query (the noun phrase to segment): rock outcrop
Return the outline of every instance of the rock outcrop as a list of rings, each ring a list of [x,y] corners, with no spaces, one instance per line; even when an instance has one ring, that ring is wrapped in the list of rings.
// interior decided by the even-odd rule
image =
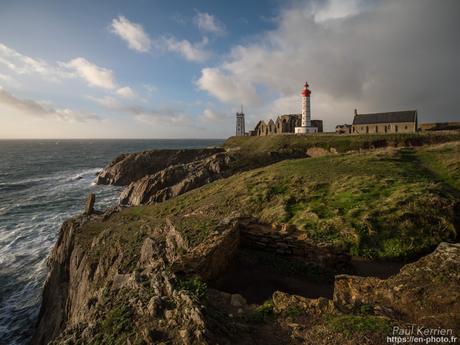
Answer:
[[[192,149],[170,150],[155,150],[145,151],[137,153],[123,154],[117,157],[97,175],[96,184],[109,184],[123,186],[127,185],[147,175],[151,175],[156,173],[171,166],[179,164],[184,164],[205,158],[217,153],[226,151],[221,148],[212,148],[208,149]]]
[[[411,264],[404,266],[399,273],[385,280],[344,275],[336,276],[333,300],[323,298],[311,299],[275,291],[273,298],[273,307],[275,315],[282,327],[287,328],[293,343],[297,340],[304,344],[326,345],[335,344],[389,344],[387,336],[391,336],[395,326],[408,332],[412,329],[433,330],[443,329],[448,334],[458,335],[460,331],[459,313],[460,309],[460,293],[458,289],[460,285],[460,244],[441,243],[434,252]],[[399,343],[411,343],[410,336],[421,338],[419,333],[403,334],[403,340],[399,339]]]
[[[97,260],[84,250],[83,239],[89,217],[83,216],[65,222],[61,229],[60,236],[49,260],[50,271],[43,294],[43,302],[36,331],[31,344],[103,344],[112,343],[117,344],[136,343],[155,344],[162,341],[177,344],[208,344],[204,338],[205,326],[199,304],[190,292],[181,288],[180,280],[167,268],[171,264],[166,253],[166,237],[165,229],[155,229],[144,240],[136,263],[132,270],[122,270],[123,249],[100,255]],[[94,237],[91,246],[96,246],[100,238]]]
[[[460,277],[460,244],[441,243],[434,252],[411,264],[403,266],[399,273],[385,280],[369,277],[361,277],[345,275],[336,276],[334,291],[334,302],[344,312],[351,312],[363,305],[372,306],[373,311],[377,314],[412,323],[435,327],[453,328],[460,331]]]
[[[170,166],[154,174],[145,176],[142,178],[133,182],[123,190],[120,196],[120,204],[125,205],[134,205],[149,204],[157,202],[161,202],[211,182],[217,179],[225,177],[230,174],[230,164],[231,158],[227,153],[219,152],[205,158],[196,160],[188,163],[183,163]]]
[[[324,253],[324,248],[314,248],[312,243],[305,252],[286,251],[286,243],[301,249],[300,238],[293,229],[285,228],[285,237],[273,238],[268,232],[249,226],[247,220],[239,220],[237,216],[223,220],[212,228],[206,238],[196,243],[190,242],[182,232],[177,229],[173,220],[168,220],[164,226],[147,226],[143,237],[137,238],[138,246],[130,247],[113,244],[110,251],[99,251],[101,243],[110,240],[118,214],[82,216],[67,220],[61,228],[59,239],[49,259],[50,272],[45,286],[37,330],[32,341],[33,345],[56,344],[155,344],[159,343],[184,344],[317,344],[384,344],[387,328],[391,325],[403,325],[408,322],[425,326],[451,328],[459,332],[460,293],[458,289],[460,282],[460,245],[443,243],[431,254],[403,268],[400,273],[385,280],[344,275],[336,276],[333,299],[310,299],[276,291],[271,302],[260,306],[247,304],[243,296],[206,288],[206,282],[222,274],[233,259],[240,246],[263,245],[265,249],[276,252],[277,245],[281,250],[278,254],[302,256],[308,261],[311,253]],[[320,265],[337,264],[329,251],[323,260],[317,260]],[[346,322],[357,322],[358,326],[349,330]]]
[[[96,184],[108,184],[126,186],[120,196],[120,205],[133,206],[161,202],[221,178],[229,177],[233,174],[250,169],[268,165],[281,160],[305,157],[304,153],[295,151],[281,150],[261,153],[248,157],[234,149],[228,150],[220,148],[211,149],[169,150],[155,150],[121,155],[115,159],[97,175]]]

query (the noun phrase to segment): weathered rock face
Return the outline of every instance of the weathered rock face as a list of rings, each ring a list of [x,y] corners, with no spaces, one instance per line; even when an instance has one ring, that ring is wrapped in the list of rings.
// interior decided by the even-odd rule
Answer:
[[[194,149],[172,150],[154,150],[128,154],[122,154],[116,158],[97,175],[96,184],[110,184],[123,186],[135,181],[145,176],[154,174],[170,166],[180,164],[184,164],[205,158],[217,153],[226,151],[221,148],[213,148],[209,149]]]
[[[294,344],[297,339],[303,344],[327,345],[334,344],[387,344],[387,336],[391,336],[393,326],[403,329],[408,329],[412,327],[452,330],[454,335],[458,335],[459,329],[460,293],[458,289],[460,276],[460,244],[441,243],[435,251],[414,263],[404,266],[399,273],[385,280],[344,275],[336,276],[333,301],[323,298],[311,299],[279,292],[273,293],[273,303],[275,316],[282,327],[289,329],[290,339]],[[403,342],[411,343],[408,336]]]
[[[133,182],[123,190],[120,196],[120,204],[125,205],[137,205],[161,202],[218,179],[229,175],[231,158],[227,153],[221,152],[199,160],[184,164],[179,164],[173,165],[154,174],[145,176],[137,181]]]
[[[50,271],[48,276],[46,286],[43,293],[42,306],[39,316],[39,321],[36,332],[33,338],[32,344],[48,344],[48,342],[58,336],[65,326],[67,320],[66,306],[67,308],[69,289],[69,282],[70,274],[75,272],[70,272],[70,263],[73,252],[74,244],[74,231],[79,225],[79,220],[67,220],[61,228],[59,237],[48,261],[48,266]]]
[[[460,305],[460,275],[460,245],[443,243],[431,254],[403,268],[400,273],[385,280],[342,275],[336,277],[333,300],[323,299],[310,299],[278,292],[273,295],[273,315],[264,323],[252,323],[253,314],[264,317],[265,310],[247,304],[243,297],[209,289],[203,301],[196,294],[201,287],[190,283],[189,278],[198,276],[204,281],[213,279],[224,272],[240,246],[251,245],[273,251],[281,250],[280,255],[303,255],[307,261],[311,252],[324,256],[325,260],[318,260],[319,265],[336,264],[330,253],[324,254],[324,248],[302,247],[300,236],[294,229],[286,227],[284,234],[274,238],[272,231],[247,226],[249,221],[235,217],[223,220],[213,228],[204,240],[192,245],[175,226],[173,221],[168,221],[163,228],[150,228],[138,247],[138,254],[128,267],[123,262],[126,248],[121,246],[108,253],[88,250],[88,245],[95,250],[102,241],[110,240],[110,228],[91,235],[92,224],[96,220],[104,222],[107,216],[95,215],[74,218],[64,223],[57,243],[49,260],[50,271],[44,291],[38,326],[31,344],[103,344],[107,343],[126,344],[156,344],[161,342],[175,344],[286,344],[385,344],[385,338],[381,330],[377,333],[372,325],[368,333],[338,334],[330,322],[345,316],[364,318],[369,322],[400,325],[409,322],[427,326],[451,328],[458,330]],[[356,314],[365,307],[367,315]],[[300,248],[305,251],[294,254]]]
[[[120,195],[120,204],[133,206],[161,202],[221,178],[228,177],[237,172],[268,165],[286,159],[291,159],[305,157],[305,153],[287,151],[283,150],[270,152],[265,152],[249,158],[242,156],[238,150],[227,150],[219,148],[211,149],[169,150],[156,150],[137,153],[120,155],[98,174],[96,184],[109,184],[127,186]]]
[[[434,252],[411,264],[406,265],[401,269],[400,273],[385,280],[344,275],[337,276],[335,281],[334,294],[334,303],[345,312],[349,312],[363,305],[371,305],[375,313],[397,319],[426,326],[452,328],[460,332],[460,273],[460,244],[441,243]]]
[[[44,289],[42,306],[36,331],[31,344],[104,344],[117,339],[117,344],[134,343],[156,344],[163,341],[174,344],[207,344],[206,335],[207,330],[199,302],[192,293],[181,286],[180,280],[171,268],[180,268],[181,274],[202,275],[203,280],[218,274],[226,267],[239,243],[238,229],[235,222],[225,222],[219,225],[208,240],[193,248],[189,248],[186,241],[170,222],[165,229],[152,229],[151,233],[144,239],[134,268],[127,271],[122,265],[124,248],[120,248],[111,253],[102,253],[96,258],[83,249],[88,224],[95,219],[104,219],[104,215],[90,217],[82,216],[65,222],[61,229],[59,239],[49,259],[50,272]],[[91,239],[91,247],[97,247],[99,241],[104,241],[104,233]]]

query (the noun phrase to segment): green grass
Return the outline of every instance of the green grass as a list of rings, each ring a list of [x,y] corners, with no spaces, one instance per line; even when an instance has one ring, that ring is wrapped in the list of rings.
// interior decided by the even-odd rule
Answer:
[[[326,320],[326,327],[335,332],[343,333],[346,335],[360,334],[364,335],[368,335],[371,333],[380,335],[384,336],[388,334],[391,329],[391,322],[387,319],[381,317],[369,315],[365,316],[347,315],[337,316],[331,317]]]
[[[424,166],[431,171],[434,175],[448,184],[453,188],[460,190],[460,161],[458,157],[460,157],[460,147],[455,143],[447,143],[443,145],[443,150],[427,148],[419,153],[419,157]]]
[[[354,150],[392,146],[414,146],[448,142],[451,141],[460,140],[460,131],[450,131],[446,132],[427,132],[400,134],[349,135],[343,136],[332,134],[322,134],[305,136],[303,135],[275,135],[263,137],[232,137],[226,140],[223,146],[228,149],[238,149],[244,155],[254,156],[260,153],[279,151],[286,152],[305,152],[308,148],[315,147],[319,147],[327,149],[333,148],[340,152],[344,152]]]
[[[265,302],[254,309],[253,312],[248,315],[248,321],[255,323],[260,323],[265,321],[270,317],[273,315],[273,311],[274,305],[272,300],[271,299],[266,301]]]
[[[128,337],[133,330],[132,317],[133,313],[131,309],[125,305],[121,305],[116,307],[109,311],[99,325],[99,330],[96,337],[92,342],[96,345],[120,345],[125,344]]]
[[[283,161],[269,166],[237,174],[226,179],[219,180],[159,204],[130,208],[112,216],[106,221],[95,221],[82,228],[77,235],[78,244],[89,249],[89,256],[98,261],[101,254],[105,256],[116,255],[122,247],[123,257],[123,270],[130,271],[137,261],[143,239],[157,227],[164,228],[168,217],[191,246],[201,243],[225,217],[248,216],[268,224],[293,224],[313,241],[326,242],[341,248],[348,248],[352,254],[385,259],[403,258],[421,254],[431,249],[440,242],[457,239],[458,219],[455,215],[459,200],[458,187],[460,183],[459,167],[460,163],[459,149],[460,143],[456,142],[442,145],[417,148],[391,149],[341,155]]]
[[[198,299],[201,299],[206,295],[207,291],[207,284],[202,281],[199,277],[192,277],[194,278],[189,278],[180,280],[179,283],[179,289],[188,291],[190,294]]]

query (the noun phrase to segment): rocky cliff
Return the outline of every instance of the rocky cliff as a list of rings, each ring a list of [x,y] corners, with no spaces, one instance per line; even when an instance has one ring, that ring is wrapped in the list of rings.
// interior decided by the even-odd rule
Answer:
[[[110,184],[124,186],[129,184],[147,175],[152,175],[162,170],[174,165],[187,163],[205,158],[217,153],[226,151],[221,148],[213,148],[209,149],[193,149],[171,150],[153,150],[136,153],[127,154],[123,154],[117,157],[97,175],[96,184]]]
[[[148,229],[144,238],[139,238],[138,252],[132,257],[124,251],[130,248],[116,245],[108,252],[102,252],[97,249],[101,243],[110,239],[110,227],[101,230],[98,225],[105,224],[116,214],[105,220],[103,215],[89,217],[83,216],[67,221],[62,227],[59,239],[49,260],[50,273],[45,288],[38,326],[32,344],[168,344],[385,344],[392,326],[414,324],[426,327],[442,327],[459,332],[460,294],[458,290],[460,283],[460,244],[441,243],[432,254],[402,268],[400,273],[387,279],[367,278],[344,275],[336,276],[333,299],[311,299],[279,291],[268,301],[260,305],[247,303],[243,296],[207,287],[206,283],[224,274],[241,247],[251,247],[251,241],[257,241],[261,231],[247,226],[247,221],[236,218],[222,220],[205,240],[193,246],[176,227],[176,222],[169,220],[164,227]],[[283,243],[274,241],[265,250],[277,252],[284,257],[291,257],[294,253],[277,250],[276,246],[283,250]],[[343,253],[337,252],[335,257],[343,261]],[[323,262],[318,269],[326,269],[328,264]],[[335,251],[330,251],[326,256],[331,258]],[[315,251],[314,245],[310,244],[310,251]],[[324,248],[317,250],[326,253]]]
[[[64,222],[48,263],[50,271],[44,290],[39,322],[31,344],[274,344],[384,344],[393,327],[407,328],[410,324],[459,330],[460,245],[441,241],[456,241],[458,228],[459,142],[420,149],[406,148],[373,152],[329,155],[282,162],[262,168],[234,174],[250,166],[238,150],[197,150],[190,154],[175,152],[161,153],[171,164],[166,166],[158,159],[156,165],[148,167],[135,154],[130,160],[139,161],[137,168],[131,171],[128,163],[117,160],[102,175],[107,181],[129,183],[121,199],[128,204],[151,204],[142,206],[112,209],[105,212],[79,216]],[[351,254],[383,259],[422,256],[431,253],[404,267],[396,274],[386,279],[349,275]],[[287,151],[283,153],[264,152],[268,162],[300,154]],[[243,289],[241,283],[264,290]],[[266,164],[262,159],[251,164]]]
[[[96,180],[96,184],[109,184],[126,186],[120,196],[120,205],[131,206],[161,202],[221,178],[227,177],[239,172],[258,167],[265,166],[284,159],[307,157],[308,153],[303,152],[280,150],[256,154],[249,157],[244,157],[236,150],[227,151],[221,148],[188,150],[155,150],[121,155],[114,160],[98,174]]]
[[[150,204],[156,202],[161,202],[211,182],[217,179],[231,175],[230,162],[232,157],[223,151],[188,163],[182,163],[169,166],[154,174],[147,175],[131,183],[122,192],[120,196],[120,203],[123,205],[133,205]]]

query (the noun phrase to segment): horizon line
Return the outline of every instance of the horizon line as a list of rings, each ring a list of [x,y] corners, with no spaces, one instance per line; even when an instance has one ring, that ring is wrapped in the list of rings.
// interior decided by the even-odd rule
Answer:
[[[86,138],[84,137],[80,138],[76,137],[74,138],[53,138],[49,137],[51,138],[0,138],[0,142],[2,140],[224,140],[230,137],[216,138],[119,138],[115,137],[111,138]]]

